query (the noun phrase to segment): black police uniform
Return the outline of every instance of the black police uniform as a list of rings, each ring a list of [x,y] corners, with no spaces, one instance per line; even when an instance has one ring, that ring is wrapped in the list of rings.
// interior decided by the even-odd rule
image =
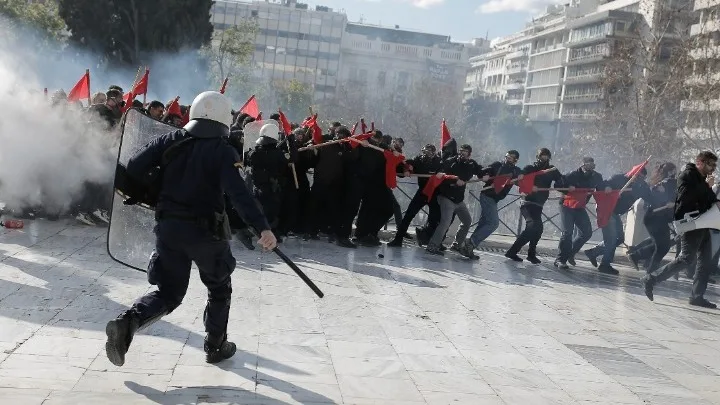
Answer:
[[[259,232],[270,229],[269,225],[247,189],[238,170],[239,157],[227,140],[227,127],[209,120],[193,120],[186,131],[180,130],[162,136],[150,142],[129,161],[127,167],[128,174],[139,178],[147,168],[160,163],[164,152],[170,145],[188,136],[196,139],[187,143],[174,159],[167,164],[163,173],[163,181],[156,209],[156,249],[148,267],[148,281],[158,289],[137,300],[131,308],[107,326],[108,339],[107,348],[109,359],[118,366],[124,364],[124,355],[136,331],[148,326],[174,310],[181,304],[188,287],[192,262],[196,263],[202,281],[208,289],[208,299],[204,314],[204,323],[207,334],[205,346],[209,363],[223,359],[216,357],[211,361],[211,354],[227,344],[226,333],[232,292],[231,279],[236,263],[229,246],[229,230],[222,229],[222,219],[227,217],[223,193],[227,194],[244,221]]]
[[[248,178],[254,194],[262,206],[264,212],[272,228],[276,229],[279,224],[279,218],[284,189],[287,185],[286,180],[288,161],[282,150],[278,149],[278,140],[263,135],[258,140],[254,149],[247,154],[245,164],[248,169]]]

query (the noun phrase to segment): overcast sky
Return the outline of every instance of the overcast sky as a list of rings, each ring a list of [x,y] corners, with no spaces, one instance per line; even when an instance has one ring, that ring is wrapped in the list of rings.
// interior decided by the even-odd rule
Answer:
[[[362,16],[365,23],[380,24],[386,26],[398,25],[402,28],[419,30],[432,33],[450,35],[454,41],[466,41],[473,38],[483,38],[487,35],[491,38],[510,34],[522,28],[531,17],[543,11],[546,5],[561,2],[557,0],[310,0],[310,5],[324,5],[337,10],[345,10],[351,22],[357,22]]]

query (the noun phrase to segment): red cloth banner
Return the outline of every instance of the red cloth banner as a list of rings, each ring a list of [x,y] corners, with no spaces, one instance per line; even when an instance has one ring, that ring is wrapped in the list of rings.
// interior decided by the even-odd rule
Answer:
[[[608,225],[619,198],[620,190],[614,190],[608,193],[601,191],[597,191],[592,193],[597,205],[596,211],[598,227],[603,228]]]
[[[406,158],[401,154],[397,156],[390,150],[385,150],[384,154],[386,161],[386,185],[392,189],[397,187],[397,166],[402,163]]]
[[[630,178],[634,176],[642,170],[648,163],[648,161],[644,161],[643,163],[633,166],[633,167],[630,171],[626,173],[626,177]]]
[[[261,118],[261,113],[259,109],[255,95],[252,95],[245,104],[241,107],[240,112],[245,113],[258,120],[262,119]]]
[[[287,137],[290,135],[292,131],[292,127],[290,123],[287,118],[281,110],[278,110],[280,118],[280,122],[284,131]]]
[[[447,142],[451,139],[451,135],[448,128],[447,127],[445,119],[443,119],[441,125],[441,144],[440,142],[441,149],[444,147]]]
[[[70,102],[77,101],[85,99],[90,99],[90,76],[88,71],[82,77],[69,92],[66,99]]]
[[[512,179],[512,174],[501,174],[503,175],[498,175],[494,177],[493,182],[493,186],[494,190],[496,193],[500,193],[508,184]]]
[[[131,91],[132,94],[136,97],[140,95],[144,95],[147,94],[149,77],[149,69],[146,69],[145,73],[140,80],[136,83]]]
[[[432,199],[436,189],[443,181],[450,179],[456,179],[458,176],[449,175],[445,175],[441,178],[439,178],[435,175],[434,175],[428,179],[428,181],[423,189],[422,193],[428,198],[428,201]]]
[[[535,179],[537,175],[543,173],[540,171],[531,173],[524,174],[522,179],[518,181],[519,192],[523,194],[532,194],[533,190]]]
[[[586,189],[576,189],[578,190],[569,191],[565,196],[563,202],[563,206],[570,208],[584,208],[587,203],[587,196],[592,192]]]

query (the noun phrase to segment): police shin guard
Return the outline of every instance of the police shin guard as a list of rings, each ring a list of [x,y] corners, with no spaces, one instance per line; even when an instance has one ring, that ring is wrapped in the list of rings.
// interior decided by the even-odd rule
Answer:
[[[106,326],[106,333],[107,337],[106,346],[106,355],[111,363],[119,367],[125,364],[125,356],[133,339],[135,333],[148,327],[163,317],[168,312],[166,311],[142,321],[133,311],[126,311],[116,319],[109,322]]]

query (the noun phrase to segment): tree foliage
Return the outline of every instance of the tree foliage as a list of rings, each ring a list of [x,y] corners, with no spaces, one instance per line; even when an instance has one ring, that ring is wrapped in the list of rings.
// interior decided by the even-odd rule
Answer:
[[[27,0],[0,0],[0,17],[5,17],[0,20],[0,25],[3,29],[3,34],[2,36],[5,41],[14,39],[12,35],[21,35],[28,30],[36,30],[38,35],[34,36],[38,39],[33,41],[35,46],[42,50],[51,46],[57,49],[58,44],[64,40],[65,24],[59,14],[58,5],[53,1],[39,3],[35,2],[28,4]]]
[[[71,41],[76,45],[94,52],[110,64],[140,65],[152,54],[160,52],[174,53],[187,50],[197,50],[210,41],[213,29],[210,19],[211,0],[157,0],[151,1],[129,0],[59,0],[60,14],[71,33]]]
[[[294,79],[288,82],[281,82],[275,83],[272,87],[277,98],[278,105],[283,109],[285,114],[292,119],[298,120],[308,115],[309,109],[312,105],[313,99],[313,90],[309,85]]]
[[[211,83],[222,83],[224,79],[229,77],[227,94],[231,96],[236,95],[241,96],[258,92],[251,86],[254,81],[252,75],[252,69],[249,63],[254,51],[254,41],[258,28],[257,23],[253,20],[243,18],[237,25],[221,31],[215,31],[210,42],[201,48],[201,53],[208,63],[208,78]]]

